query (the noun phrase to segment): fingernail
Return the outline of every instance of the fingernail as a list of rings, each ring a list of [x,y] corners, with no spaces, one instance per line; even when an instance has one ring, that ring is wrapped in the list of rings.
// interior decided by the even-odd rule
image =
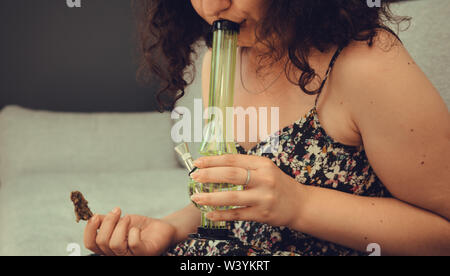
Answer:
[[[202,165],[202,163],[203,163],[201,159],[197,159],[193,162],[194,166],[198,167]]]
[[[115,208],[111,211],[115,214],[119,214],[120,209],[117,207]]]
[[[194,201],[198,201],[202,198],[201,197],[199,194],[194,194],[191,196],[191,200]]]
[[[191,178],[198,178],[199,174],[198,170],[194,171],[191,175],[190,174]]]

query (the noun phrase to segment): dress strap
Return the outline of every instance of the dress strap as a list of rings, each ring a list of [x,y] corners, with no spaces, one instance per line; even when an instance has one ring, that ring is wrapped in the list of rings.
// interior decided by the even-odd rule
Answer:
[[[344,47],[340,46],[336,51],[331,60],[326,73],[325,77],[320,86],[318,94],[316,98],[314,107],[317,108],[317,105],[319,97],[332,69],[338,57],[342,51]]]

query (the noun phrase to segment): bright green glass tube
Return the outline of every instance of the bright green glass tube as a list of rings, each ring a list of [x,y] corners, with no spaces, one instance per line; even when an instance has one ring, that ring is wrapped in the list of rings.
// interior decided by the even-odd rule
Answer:
[[[207,122],[207,128],[204,139],[200,151],[201,155],[220,155],[228,153],[237,153],[236,147],[234,142],[232,130],[232,121],[227,121],[227,108],[232,108],[234,99],[235,71],[236,63],[237,41],[238,31],[232,30],[224,30],[218,29],[213,34],[213,44],[211,64],[210,86],[209,93],[209,105],[208,103],[209,118]]]
[[[227,108],[232,108],[234,100],[235,70],[236,66],[237,38],[239,31],[239,25],[229,21],[222,20],[214,23],[213,28],[213,42],[209,93],[208,116],[207,124],[203,142],[200,149],[200,154],[205,156],[229,154],[236,154],[237,152],[233,134],[233,116],[227,116]],[[243,186],[225,183],[198,183],[191,180],[189,187],[189,194],[237,190],[242,190]],[[207,228],[226,228],[226,222],[212,222],[206,218],[205,213],[216,210],[224,210],[234,208],[234,206],[224,206],[216,207],[197,205],[196,205],[202,212],[202,227]]]

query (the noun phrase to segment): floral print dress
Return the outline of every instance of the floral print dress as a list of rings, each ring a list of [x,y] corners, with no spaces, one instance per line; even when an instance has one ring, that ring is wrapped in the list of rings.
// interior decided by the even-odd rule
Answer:
[[[268,157],[284,172],[303,184],[336,190],[354,195],[373,197],[390,197],[391,195],[374,172],[368,160],[363,146],[358,147],[341,144],[326,134],[319,121],[317,111],[317,97],[314,107],[306,114],[291,125],[286,127],[259,143],[247,152],[241,145],[237,144],[238,153]],[[182,242],[169,250],[166,255],[265,255],[299,255],[306,256],[329,255],[364,255],[368,253],[358,251],[336,244],[284,227],[275,227],[265,224],[248,221],[228,222],[228,226],[237,242],[230,243],[213,240],[187,240]],[[342,48],[339,48],[333,57],[322,85],[322,88],[327,79],[332,67]],[[277,141],[275,148],[273,141]]]

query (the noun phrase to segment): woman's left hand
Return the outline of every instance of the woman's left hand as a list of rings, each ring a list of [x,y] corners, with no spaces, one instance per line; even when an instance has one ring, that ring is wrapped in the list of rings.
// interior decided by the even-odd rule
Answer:
[[[199,157],[193,164],[200,169],[190,175],[198,183],[228,183],[238,185],[244,185],[247,180],[248,170],[250,171],[250,180],[243,191],[232,191],[194,194],[191,199],[198,204],[212,206],[243,206],[243,207],[230,210],[221,210],[208,213],[206,218],[216,221],[254,221],[268,224],[274,226],[284,226],[291,227],[298,219],[303,199],[304,186],[278,168],[269,158],[257,156],[234,154],[228,154],[220,156]]]

